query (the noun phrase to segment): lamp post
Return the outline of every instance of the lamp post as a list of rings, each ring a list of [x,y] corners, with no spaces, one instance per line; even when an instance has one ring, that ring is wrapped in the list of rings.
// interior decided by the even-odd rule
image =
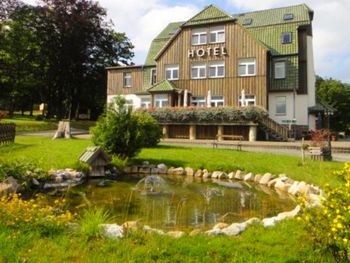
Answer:
[[[327,124],[328,132],[327,134],[328,148],[330,161],[332,158],[332,154],[331,143],[330,126],[330,118],[332,114],[333,116],[333,112],[331,110],[327,109],[325,111],[325,115],[327,118]]]

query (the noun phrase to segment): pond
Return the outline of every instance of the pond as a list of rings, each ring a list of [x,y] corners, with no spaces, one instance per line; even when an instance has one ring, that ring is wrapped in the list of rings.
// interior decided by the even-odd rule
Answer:
[[[70,190],[66,197],[69,209],[79,212],[90,206],[102,207],[108,211],[116,223],[121,224],[126,221],[139,220],[144,224],[164,230],[179,230],[188,231],[192,229],[208,229],[219,222],[241,222],[253,217],[263,218],[277,215],[281,212],[293,209],[296,203],[286,195],[280,195],[266,187],[251,183],[239,181],[219,180],[180,176],[150,176],[146,177],[126,176],[114,181],[109,181],[101,187],[101,180],[90,180],[84,185]]]

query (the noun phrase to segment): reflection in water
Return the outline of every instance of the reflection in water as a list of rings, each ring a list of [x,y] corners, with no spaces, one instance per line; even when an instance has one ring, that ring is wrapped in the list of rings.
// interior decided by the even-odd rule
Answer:
[[[267,217],[293,208],[295,204],[289,199],[280,199],[276,193],[268,193],[261,191],[259,186],[252,185],[248,187],[244,185],[240,188],[213,184],[211,180],[205,183],[196,181],[184,184],[185,177],[171,177],[149,176],[137,181],[129,177],[105,187],[98,187],[97,182],[91,181],[85,186],[78,188],[83,194],[74,194],[74,190],[67,198],[70,208],[80,211],[80,206],[88,200],[92,205],[106,208],[114,217],[117,224],[129,220],[140,220],[145,224],[158,228],[167,229],[179,229],[186,230],[196,228],[202,228],[207,229],[218,222],[224,222],[229,223],[242,221],[252,217]]]

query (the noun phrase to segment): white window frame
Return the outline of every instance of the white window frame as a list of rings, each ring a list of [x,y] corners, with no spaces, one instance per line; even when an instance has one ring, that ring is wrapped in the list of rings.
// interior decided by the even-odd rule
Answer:
[[[191,74],[191,79],[205,79],[207,75],[207,67],[206,63],[195,63],[191,64],[191,69],[190,76]],[[197,76],[193,75],[193,69],[197,69]],[[200,73],[201,69],[204,69],[204,76],[200,76]]]
[[[211,28],[209,32],[209,43],[225,43],[225,30],[224,26],[220,26],[220,27]],[[215,34],[215,41],[212,41],[211,37],[213,33],[214,36]],[[223,34],[223,36],[221,40],[219,40],[219,35],[222,34]]]
[[[207,105],[206,98],[205,96],[192,96],[191,99],[191,106],[198,107],[205,107]]]
[[[151,100],[152,102],[151,96],[144,96],[140,97],[140,104],[141,108],[145,108],[146,109],[151,107]]]
[[[276,108],[275,109],[276,111],[275,112],[276,116],[286,116],[287,114],[287,97],[285,96],[276,96],[275,105]],[[280,105],[284,106],[284,112],[280,111],[278,111],[279,106],[282,106]],[[278,101],[282,99],[284,101]],[[282,102],[283,104],[280,103]]]
[[[292,42],[292,32],[283,32],[281,35],[281,43],[284,44],[291,44]],[[283,41],[285,40],[284,38],[287,34],[289,37],[289,41],[285,41],[287,42]]]
[[[210,103],[211,107],[224,107],[225,105],[224,96],[219,95],[215,95],[211,97]],[[220,97],[222,98],[219,98]],[[220,104],[222,105],[219,105]]]
[[[131,88],[132,86],[132,76],[131,72],[125,72],[123,75],[123,87],[127,88]]]
[[[286,77],[286,60],[278,60],[274,61],[274,79],[285,79]]]
[[[152,68],[151,70],[150,79],[150,84],[153,85],[157,83],[157,79],[156,68]],[[155,79],[152,78],[155,77]]]
[[[209,79],[210,78],[224,78],[225,76],[225,62],[223,61],[217,61],[209,63],[208,72]],[[219,68],[222,67],[223,67],[223,74],[221,75],[217,74],[219,73]],[[211,69],[213,69],[213,67],[215,71],[215,75],[212,76],[211,73]]]
[[[242,59],[239,59],[238,66],[238,75],[241,77],[256,76],[256,59],[254,58],[246,58]],[[249,73],[249,68],[250,66],[254,66],[254,71],[253,73]],[[243,68],[245,69],[243,74],[241,74],[240,69],[241,67],[245,67]]]
[[[191,43],[193,45],[202,45],[207,44],[208,40],[208,34],[206,29],[198,29],[196,30],[192,30]],[[203,36],[205,36],[205,39],[202,43],[201,38]],[[197,37],[197,41],[194,41],[194,37]]]
[[[246,100],[242,101],[242,96],[240,95],[238,99],[238,103],[239,107],[250,106],[255,106],[256,104],[256,96],[252,94],[247,94],[245,95],[245,99]]]
[[[179,66],[178,64],[174,64],[172,65],[166,65],[165,68],[165,76],[167,80],[178,80],[179,78]],[[170,73],[170,78],[168,78],[167,74],[168,70]],[[177,70],[177,77],[173,76],[175,75],[174,72],[176,72]]]
[[[168,94],[155,94],[154,97],[154,106],[158,108],[167,107],[169,106],[169,99]],[[158,101],[159,105],[157,105],[157,103]]]

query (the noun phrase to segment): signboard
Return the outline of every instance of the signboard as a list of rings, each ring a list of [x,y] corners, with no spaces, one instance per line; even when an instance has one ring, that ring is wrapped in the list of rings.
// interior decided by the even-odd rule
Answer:
[[[293,124],[297,123],[296,119],[292,119],[294,120],[282,120],[282,123],[287,124]]]
[[[226,47],[222,46],[223,47],[210,47],[206,48],[192,49],[188,50],[188,58],[202,57],[209,56],[216,56],[218,57],[223,56],[227,56],[227,51]]]

